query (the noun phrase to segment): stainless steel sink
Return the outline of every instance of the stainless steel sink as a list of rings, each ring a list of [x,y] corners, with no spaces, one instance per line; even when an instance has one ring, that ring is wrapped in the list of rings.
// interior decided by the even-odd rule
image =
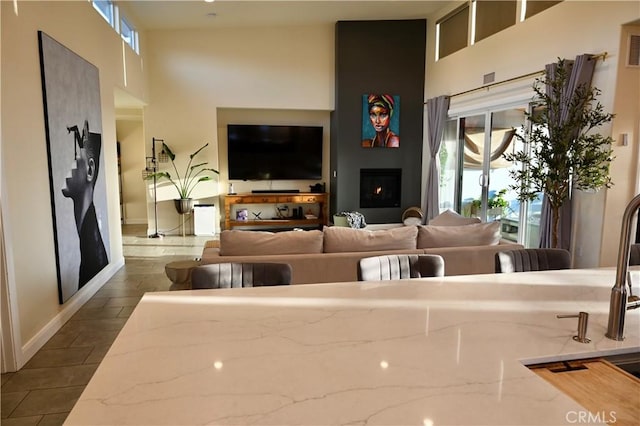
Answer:
[[[606,360],[615,365],[619,368],[633,375],[638,378],[640,378],[640,352],[633,353],[629,353],[625,354],[614,355],[603,357]]]

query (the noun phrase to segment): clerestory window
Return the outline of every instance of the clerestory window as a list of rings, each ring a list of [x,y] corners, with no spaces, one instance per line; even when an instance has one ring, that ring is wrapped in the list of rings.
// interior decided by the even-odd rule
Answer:
[[[94,8],[109,24],[136,53],[139,54],[139,38],[138,33],[128,20],[124,17],[121,14],[120,8],[110,0],[93,0],[92,4]]]

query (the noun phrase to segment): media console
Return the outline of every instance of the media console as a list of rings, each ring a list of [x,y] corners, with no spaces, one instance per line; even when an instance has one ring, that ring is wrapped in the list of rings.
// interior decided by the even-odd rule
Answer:
[[[327,193],[291,193],[282,191],[265,193],[256,193],[252,191],[252,193],[226,195],[224,201],[225,218],[224,229],[228,230],[238,226],[264,227],[275,226],[286,226],[291,227],[315,225],[321,227],[328,224],[327,203]],[[246,220],[235,220],[235,212],[232,211],[234,206],[245,204],[317,204],[319,208],[318,218],[312,219],[303,218],[299,219],[287,218],[278,219]]]
[[[288,193],[300,193],[300,190],[296,189],[292,189],[274,190],[264,190],[259,189],[255,190],[250,191],[255,194],[269,194]]]

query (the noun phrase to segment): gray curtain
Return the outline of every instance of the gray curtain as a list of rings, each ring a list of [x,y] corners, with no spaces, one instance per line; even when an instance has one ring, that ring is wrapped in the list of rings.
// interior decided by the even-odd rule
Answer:
[[[562,98],[561,110],[559,112],[559,117],[550,117],[550,119],[562,121],[567,121],[568,107],[577,88],[582,85],[590,86],[597,59],[588,54],[584,54],[576,57],[575,61],[565,61],[565,63],[571,67],[571,72],[566,86],[561,94]],[[560,214],[558,234],[558,248],[570,249],[571,245],[572,211],[572,200],[571,195],[565,201],[560,209]],[[546,194],[543,197],[540,226],[540,248],[550,248],[552,240],[552,226],[551,209]],[[557,69],[557,63],[552,63],[545,66],[547,78],[553,78]],[[546,92],[551,93],[548,87]]]
[[[428,142],[430,150],[430,161],[426,184],[423,211],[425,212],[424,219],[426,223],[439,214],[439,183],[440,177],[439,168],[439,159],[438,155],[450,100],[449,96],[441,96],[427,100],[428,132]]]

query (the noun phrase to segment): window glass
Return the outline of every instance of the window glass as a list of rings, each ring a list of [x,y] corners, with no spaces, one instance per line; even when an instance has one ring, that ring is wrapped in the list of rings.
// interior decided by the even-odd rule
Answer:
[[[447,209],[456,210],[456,191],[458,183],[458,171],[459,145],[457,133],[457,119],[448,120],[444,127],[442,140],[439,153],[440,167],[439,198],[439,211],[441,212]]]
[[[486,198],[483,194],[487,192],[486,189],[484,169],[485,159],[485,154],[484,145],[486,126],[486,113],[464,117],[460,118],[461,137],[463,141],[463,148],[459,155],[463,157],[462,172],[460,175],[461,182],[460,191],[460,214],[466,217],[477,217],[484,219],[484,213],[483,212],[486,208]],[[483,207],[483,200],[485,200],[485,207]]]
[[[92,3],[94,7],[113,28],[114,25],[114,6],[110,0],[94,0]]]
[[[479,41],[492,35],[516,23],[517,17],[516,10],[517,4],[517,0],[504,0],[500,1],[488,0],[476,0],[475,25],[475,41]]]
[[[437,30],[439,34],[438,51],[438,60],[467,46],[468,40],[469,5],[465,5],[457,9],[437,22]]]
[[[515,137],[516,133],[523,135],[523,126],[526,122],[526,106],[494,112],[491,115],[491,123],[490,146],[484,148],[489,150],[489,185],[487,209],[487,221],[497,220],[501,222],[502,237],[513,242],[519,242],[518,231],[522,222],[520,208],[520,204],[517,199],[517,193],[510,187],[516,183],[510,174],[512,170],[522,169],[522,164],[508,161],[503,156],[504,154],[524,150],[524,145],[520,138]]]
[[[120,31],[122,39],[135,51],[137,52],[137,39],[135,30],[131,26],[123,17],[120,24]]]
[[[530,17],[555,5],[561,2],[561,1],[532,0],[527,0],[523,3],[526,10],[525,15],[525,19]]]

